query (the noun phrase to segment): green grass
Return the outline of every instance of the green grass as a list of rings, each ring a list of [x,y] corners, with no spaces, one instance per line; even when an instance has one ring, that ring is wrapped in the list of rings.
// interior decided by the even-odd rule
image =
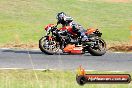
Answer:
[[[131,2],[125,3],[116,3],[104,2],[104,0],[54,0],[5,0],[0,0],[0,44],[10,43],[15,42],[18,40],[24,43],[28,43],[30,41],[37,43],[40,38],[44,33],[43,30],[43,26],[50,23],[56,23],[56,14],[59,12],[63,11],[67,13],[74,18],[75,21],[83,25],[85,29],[88,27],[93,27],[101,29],[103,33],[103,38],[108,41],[123,41],[127,42],[129,41],[130,31],[129,29],[132,24],[132,4]]]
[[[0,70],[0,88],[83,88],[81,87],[86,88],[130,88],[132,87],[132,83],[128,84],[86,84],[83,86],[78,85],[76,82],[76,73],[72,71],[40,71],[24,70]],[[102,74],[107,73],[109,72],[87,72],[90,73],[98,73]],[[132,76],[132,73],[131,74]]]

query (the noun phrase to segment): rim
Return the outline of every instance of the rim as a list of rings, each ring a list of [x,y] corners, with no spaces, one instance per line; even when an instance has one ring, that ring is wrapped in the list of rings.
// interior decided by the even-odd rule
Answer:
[[[54,53],[59,51],[59,49],[57,43],[53,40],[48,40],[44,39],[41,41],[44,41],[40,44],[43,46],[44,50],[51,52],[55,52]]]
[[[98,39],[100,40],[96,41],[96,43],[93,48],[94,50],[99,51],[104,51],[106,48],[106,44],[102,39]]]

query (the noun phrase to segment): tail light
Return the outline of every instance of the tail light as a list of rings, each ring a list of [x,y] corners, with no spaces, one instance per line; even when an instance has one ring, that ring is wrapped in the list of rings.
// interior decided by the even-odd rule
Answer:
[[[90,28],[86,30],[88,31],[85,33],[90,34],[91,34],[97,30],[93,28]]]

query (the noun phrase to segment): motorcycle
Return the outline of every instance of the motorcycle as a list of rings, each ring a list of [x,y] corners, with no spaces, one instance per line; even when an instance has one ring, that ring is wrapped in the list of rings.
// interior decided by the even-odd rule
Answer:
[[[50,55],[57,54],[61,49],[63,53],[74,54],[82,54],[89,53],[94,56],[101,56],[105,54],[106,52],[106,42],[101,38],[102,34],[98,29],[90,28],[87,29],[85,33],[89,40],[84,42],[85,41],[81,41],[82,39],[82,37],[80,36],[78,36],[78,34],[73,32],[71,26],[66,26],[61,28],[57,28],[57,25],[53,24],[49,24],[44,28],[46,31],[46,35],[42,37],[39,41],[39,46],[40,50],[46,54]]]

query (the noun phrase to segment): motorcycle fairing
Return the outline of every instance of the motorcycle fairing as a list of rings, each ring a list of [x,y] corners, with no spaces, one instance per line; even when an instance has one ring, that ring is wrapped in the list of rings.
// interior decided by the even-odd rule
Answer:
[[[46,31],[51,27],[55,26],[55,24],[49,24],[44,27],[44,28]]]
[[[82,49],[84,48],[80,47],[76,47],[75,44],[68,44],[63,50],[63,52],[67,53],[76,54],[82,54]]]
[[[77,34],[72,31],[72,27],[70,26],[65,26],[59,29],[60,30],[65,31],[65,30],[69,31],[67,32],[73,35],[75,35]]]

